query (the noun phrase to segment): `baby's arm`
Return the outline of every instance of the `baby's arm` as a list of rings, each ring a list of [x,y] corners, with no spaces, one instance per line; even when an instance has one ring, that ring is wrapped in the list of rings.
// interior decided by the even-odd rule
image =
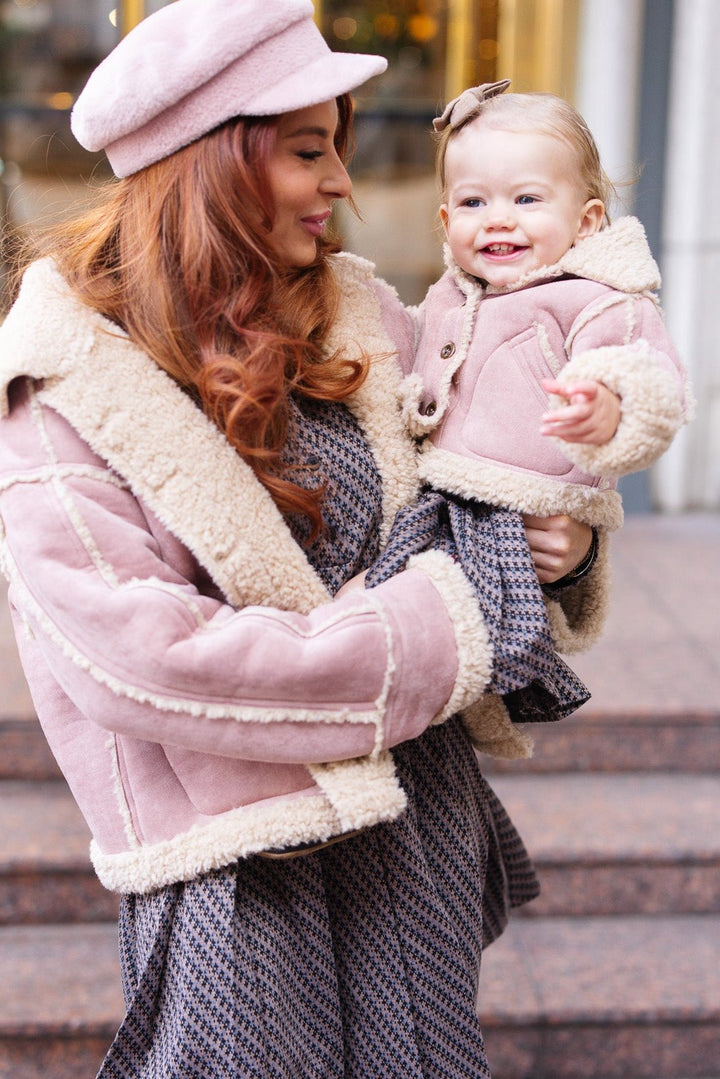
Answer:
[[[546,392],[562,398],[566,404],[562,407],[554,407],[543,415],[540,433],[557,437],[567,442],[594,445],[604,445],[615,435],[621,418],[620,397],[599,381],[588,379],[562,383],[552,379],[542,379],[542,385]]]
[[[664,326],[662,316],[654,302],[646,295],[630,296],[618,293],[607,296],[586,308],[576,320],[566,339],[567,363],[551,381],[570,388],[588,381],[598,383],[617,396],[620,403],[620,418],[615,431],[607,441],[568,439],[566,432],[552,431],[567,458],[586,472],[596,476],[616,477],[648,467],[667,449],[676,433],[692,414],[692,396],[685,371]],[[577,406],[572,404],[557,411],[561,414]]]

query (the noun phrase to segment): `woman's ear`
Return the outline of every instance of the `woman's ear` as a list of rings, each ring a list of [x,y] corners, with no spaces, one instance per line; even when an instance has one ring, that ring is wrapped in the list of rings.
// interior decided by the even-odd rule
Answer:
[[[576,239],[585,238],[592,235],[601,229],[605,216],[605,207],[602,201],[598,199],[593,199],[588,201],[582,209]]]

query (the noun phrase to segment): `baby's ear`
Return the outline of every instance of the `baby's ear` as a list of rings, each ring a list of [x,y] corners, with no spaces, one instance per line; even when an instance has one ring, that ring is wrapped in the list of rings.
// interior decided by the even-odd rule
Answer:
[[[439,215],[445,232],[447,237],[449,216],[447,204],[441,204],[439,208]]]
[[[577,234],[576,239],[585,238],[592,235],[601,229],[605,216],[605,207],[602,201],[598,199],[591,199],[585,205],[582,211]]]

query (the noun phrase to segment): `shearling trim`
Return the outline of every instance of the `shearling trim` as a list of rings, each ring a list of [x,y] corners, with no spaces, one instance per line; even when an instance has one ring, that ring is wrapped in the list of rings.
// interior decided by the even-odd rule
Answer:
[[[548,516],[562,513],[595,527],[614,530],[621,526],[623,519],[621,498],[613,488],[600,489],[578,484],[563,483],[535,473],[522,472],[484,460],[475,460],[426,443],[422,448],[418,466],[421,479],[436,489],[526,513]]]
[[[424,387],[423,380],[419,373],[415,372],[410,374],[404,379],[400,389],[400,397],[402,420],[409,433],[415,438],[420,439],[433,430],[439,421],[434,416],[426,416],[421,413],[420,407],[424,393]]]
[[[38,398],[62,414],[90,446],[127,480],[134,493],[146,501],[166,527],[185,542],[234,605],[269,603],[305,613],[330,597],[291,534],[271,498],[249,468],[211,422],[161,369],[109,322],[77,300],[51,261],[43,260],[28,268],[17,300],[2,328],[2,390],[16,374],[45,380]]]
[[[124,361],[127,384],[118,396],[116,358],[95,347],[93,356],[80,359],[71,375],[40,390],[40,399],[65,417],[92,448],[129,481],[134,494],[144,500],[168,529],[183,540],[235,606],[267,603],[272,596],[276,606],[306,613],[331,598],[291,535],[267,491],[257,481],[247,465],[187,397],[136,349]],[[113,394],[118,402],[112,416],[105,409]]]
[[[131,850],[140,850],[141,844],[135,829],[124,786],[120,768],[117,738],[116,734],[112,733],[108,737],[107,744],[110,760],[110,773],[115,801],[118,812],[123,824],[123,829],[126,840]]]
[[[423,415],[419,408],[423,392],[422,382],[418,374],[410,374],[405,380],[402,391],[403,419],[414,437],[421,437],[437,427],[447,411],[453,377],[465,362],[472,340],[479,306],[484,294],[480,283],[461,272],[456,276],[455,284],[466,297],[464,306],[462,326],[456,348],[451,361],[444,366],[435,394],[435,410],[431,416]]]
[[[621,398],[621,418],[616,433],[610,441],[600,446],[566,442],[557,438],[552,439],[567,458],[591,475],[618,476],[648,467],[666,450],[685,421],[685,410],[678,394],[677,377],[663,366],[656,350],[642,339],[627,347],[607,346],[589,350],[571,358],[557,379],[565,383],[583,379],[593,379],[602,383]]]
[[[76,299],[50,260],[41,260],[27,269],[19,296],[0,330],[0,413],[7,414],[7,387],[14,377],[25,375],[45,382],[40,398],[61,413],[173,533],[188,546],[234,605],[265,604],[306,613],[331,597],[295,541],[267,491],[217,429],[167,375],[117,328]],[[380,307],[370,282],[372,265],[354,256],[338,256],[333,262],[342,282],[343,300],[332,347],[346,347],[351,340],[376,358],[362,388],[347,402],[370,441],[382,479],[384,503],[383,534],[387,533],[398,508],[413,499],[417,486],[413,443],[401,424],[396,397],[401,377],[394,346],[383,330]]]
[[[322,842],[343,831],[337,816],[325,796],[301,794],[287,800],[269,800],[269,804],[260,803],[231,810],[170,839],[129,851],[111,854],[103,853],[94,839],[91,843],[90,854],[94,868],[102,884],[112,891],[124,893],[146,893],[175,882],[191,880],[205,873],[267,849],[292,847],[303,843]],[[380,809],[374,823],[393,818],[393,812],[388,818]]]
[[[419,569],[427,575],[441,594],[454,628],[458,666],[454,688],[444,709],[433,722],[440,722],[477,700],[483,693],[492,673],[493,650],[474,590],[459,565],[443,552],[434,550],[410,557],[407,567]]]
[[[545,596],[545,604],[549,619],[553,642],[558,651],[567,655],[585,651],[598,641],[604,629],[610,600],[611,584],[611,574],[609,554],[610,538],[607,533],[601,531],[598,535],[598,556],[592,571],[572,588],[564,591],[558,596]]]
[[[463,724],[474,747],[484,754],[505,759],[527,759],[533,755],[533,740],[524,730],[512,722],[502,698],[488,694],[461,712]]]
[[[556,377],[562,367],[562,362],[551,345],[548,334],[547,327],[542,321],[533,323],[533,327],[536,333],[536,339],[542,354],[548,366],[554,377]]]
[[[661,282],[659,270],[651,254],[644,229],[640,221],[632,216],[619,219],[607,228],[577,242],[558,263],[561,272],[596,281],[623,292],[640,293],[659,290]]]
[[[613,308],[624,308],[625,332],[623,340],[614,344],[631,345],[636,335],[637,329],[638,303],[640,299],[647,300],[657,306],[657,299],[651,294],[644,294],[640,297],[614,291],[598,297],[582,309],[576,317],[570,329],[564,342],[564,351],[569,359],[572,355],[576,337],[592,322]]]
[[[81,544],[101,577],[110,588],[118,588],[118,579],[112,566],[103,558],[95,540],[65,482],[58,477],[57,473],[51,474],[50,483],[59,502],[63,507]],[[38,401],[34,386],[29,386],[29,396],[31,413],[40,442],[52,466],[58,463],[46,429],[43,410]]]
[[[383,503],[383,519],[381,525],[381,543],[386,541],[397,511],[415,498],[418,486],[414,443],[401,421],[398,403],[402,376],[395,346],[383,328],[382,311],[370,283],[397,296],[391,286],[374,278],[374,268],[370,262],[355,256],[343,255],[333,259],[333,266],[342,283],[342,299],[338,319],[327,343],[328,352],[340,349],[352,352],[354,346],[358,354],[363,351],[372,357],[369,373],[361,388],[346,401],[369,441],[382,481]]]
[[[384,632],[386,647],[387,664],[382,687],[380,692],[374,703],[377,718],[375,740],[373,755],[376,756],[381,753],[385,740],[385,718],[387,710],[387,702],[396,668],[393,643],[392,628],[386,611],[372,591],[363,589],[360,593],[367,604],[373,609]]]
[[[122,479],[106,469],[91,465],[72,465],[60,466],[52,465],[12,474],[6,474],[0,482],[0,493],[20,484],[45,484],[53,480],[65,481],[71,479],[88,479],[102,483],[106,483],[122,490],[127,490],[127,485]]]
[[[370,826],[380,819],[387,820],[396,818],[406,807],[407,798],[398,781],[392,757],[388,750],[378,755],[318,765],[310,765],[308,769],[319,788],[325,793],[339,820],[343,831],[349,831]]]

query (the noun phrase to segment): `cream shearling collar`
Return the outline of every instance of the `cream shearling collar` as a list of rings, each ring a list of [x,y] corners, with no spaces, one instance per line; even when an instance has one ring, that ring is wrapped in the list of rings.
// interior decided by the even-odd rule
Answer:
[[[594,281],[625,293],[650,293],[659,289],[661,282],[659,270],[650,251],[643,226],[636,217],[624,217],[591,236],[581,240],[552,266],[539,268],[525,275],[512,285],[501,288],[483,287],[480,280],[462,270],[455,261],[447,244],[444,249],[446,265],[463,293],[468,294],[480,290],[487,295],[507,294],[564,275],[569,275]]]
[[[160,368],[116,327],[76,299],[50,260],[43,260],[28,268],[19,297],[0,329],[0,416],[8,413],[7,389],[13,378],[26,375],[43,382],[39,399],[62,414],[86,441],[197,557],[233,605],[271,605],[306,613],[331,597],[294,539],[267,491],[211,422]],[[415,457],[409,437],[402,430],[395,399],[400,380],[393,344],[381,329],[380,307],[369,286],[372,268],[367,262],[343,255],[335,263],[343,279],[343,299],[334,343],[358,340],[369,353],[379,356],[363,386],[348,402],[372,446],[383,481],[385,531],[398,508],[413,497],[417,485]]]

